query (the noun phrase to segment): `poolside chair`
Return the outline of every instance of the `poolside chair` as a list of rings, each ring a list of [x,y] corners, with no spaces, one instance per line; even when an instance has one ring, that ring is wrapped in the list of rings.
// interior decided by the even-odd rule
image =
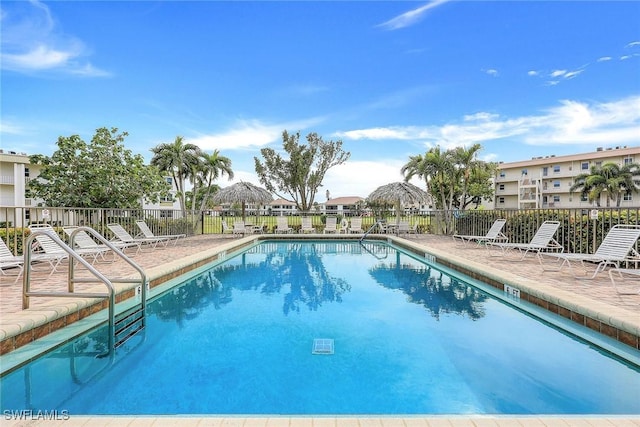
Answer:
[[[288,225],[288,221],[287,217],[282,216],[278,216],[280,217],[277,217],[277,223],[275,231],[277,233],[289,233],[293,231],[293,229]]]
[[[399,221],[397,227],[397,233],[398,235],[403,234],[417,234],[417,223],[413,226],[410,225],[409,221],[403,220],[404,221]]]
[[[136,220],[136,224],[141,231],[142,235],[147,238],[162,238],[168,241],[173,241],[174,246],[180,238],[186,237],[186,234],[157,235],[155,235],[148,225],[147,225],[145,221],[141,220]],[[138,237],[140,236],[135,236]]]
[[[119,241],[127,243],[138,243],[142,245],[148,245],[153,248],[156,248],[157,244],[161,242],[166,242],[166,239],[152,238],[135,238],[125,230],[123,226],[117,223],[106,224],[110,231],[114,234],[116,241]]]
[[[233,234],[233,228],[229,226],[224,218],[221,220],[222,230],[222,234]]]
[[[266,221],[262,221],[260,225],[253,225],[245,224],[245,227],[248,233],[257,234],[261,234],[264,232],[266,225]]]
[[[234,223],[232,233],[234,235],[240,235],[244,236],[247,232],[247,229],[243,220],[235,220]]]
[[[487,242],[486,248],[491,249],[493,248],[500,249],[499,255],[503,255],[508,253],[513,250],[519,251],[522,255],[521,259],[523,259],[530,253],[536,253],[552,251],[563,251],[563,247],[553,237],[557,231],[561,223],[557,221],[545,221],[539,228],[529,243],[514,243],[492,242]],[[494,250],[492,254],[495,255]]]
[[[37,235],[35,238],[35,243],[39,252],[34,253],[31,260],[38,261],[44,261],[49,263],[52,269],[51,274],[57,271],[57,267],[63,260],[68,259],[69,255],[59,244],[46,235]],[[32,232],[43,230],[57,235],[56,231],[50,225],[42,224],[33,224],[27,227]]]
[[[484,244],[488,242],[508,242],[507,236],[502,233],[502,229],[506,223],[506,219],[496,219],[493,224],[488,231],[485,236],[475,235],[464,235],[454,234],[453,237],[455,242],[459,242],[466,246],[470,242],[476,242],[477,246]]]
[[[360,217],[355,217],[351,218],[350,223],[348,230],[349,233],[364,233],[364,231],[362,228],[362,218]]]
[[[337,217],[333,216],[329,217],[326,217],[326,221],[325,226],[323,232],[325,234],[334,233],[338,233],[339,231],[337,228]]]
[[[85,230],[77,231],[74,236],[74,246],[83,250],[93,250],[97,253],[96,258],[99,256],[103,260],[107,261],[104,255],[111,250],[107,245],[97,243]],[[129,248],[136,248],[135,255],[139,252],[141,246],[141,242],[133,242],[111,241],[109,243],[118,249],[124,252]],[[76,226],[66,226],[62,228],[66,235],[70,237],[74,231],[79,228]],[[110,261],[115,261],[115,256],[114,258]]]
[[[16,277],[13,283],[17,282],[23,272],[24,258],[21,256],[15,256],[10,250],[3,239],[0,239],[0,275],[5,276],[9,276],[5,270],[13,271],[17,271]]]
[[[301,232],[304,233],[310,232],[311,233],[315,233],[315,229],[312,224],[312,218],[310,217],[302,217],[301,219],[302,223],[301,228]]]
[[[635,250],[633,246],[640,237],[640,225],[630,225],[618,224],[611,228],[599,246],[594,254],[571,253],[547,254],[539,254],[538,258],[544,271],[559,271],[565,266],[569,267],[575,277],[578,277],[573,268],[573,262],[579,262],[585,271],[585,276],[588,269],[586,263],[596,264],[595,270],[590,279],[593,279],[598,273],[602,271],[608,266],[618,268],[620,262],[627,261],[640,261],[640,253]],[[554,257],[561,265],[550,266],[543,262],[543,256]]]
[[[618,268],[616,267],[609,270],[609,276],[612,284],[616,290],[619,295],[627,295],[640,294],[640,288],[639,286],[635,292],[620,292],[617,281],[625,282],[625,278],[630,278],[629,281],[636,286],[640,285],[640,269],[622,268]]]

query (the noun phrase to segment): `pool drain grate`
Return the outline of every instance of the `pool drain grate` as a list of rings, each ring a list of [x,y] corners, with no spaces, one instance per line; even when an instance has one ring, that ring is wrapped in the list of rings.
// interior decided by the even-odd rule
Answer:
[[[313,342],[312,354],[316,354],[329,355],[334,354],[334,339],[319,338],[315,338]]]

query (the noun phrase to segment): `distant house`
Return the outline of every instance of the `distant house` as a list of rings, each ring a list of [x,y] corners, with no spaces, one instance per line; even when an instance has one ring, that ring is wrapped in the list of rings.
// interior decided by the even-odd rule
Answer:
[[[324,207],[323,212],[328,215],[356,216],[361,214],[364,207],[365,199],[358,196],[351,196],[347,197],[340,197],[329,200],[322,204]]]
[[[297,215],[298,211],[295,203],[281,198],[280,198],[273,201],[269,204],[270,210],[271,215],[280,216],[286,216]]]

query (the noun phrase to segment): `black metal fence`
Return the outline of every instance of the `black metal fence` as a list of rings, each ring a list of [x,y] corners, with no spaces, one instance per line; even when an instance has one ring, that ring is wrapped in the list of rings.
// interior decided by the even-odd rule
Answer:
[[[426,214],[404,215],[400,218],[390,215],[380,218],[369,216],[363,216],[362,227],[366,232],[379,218],[391,224],[399,219],[408,221],[421,234],[451,235],[455,233],[469,235],[484,235],[496,219],[503,218],[507,220],[503,231],[511,242],[529,242],[542,223],[547,220],[555,220],[562,223],[555,237],[568,252],[593,253],[611,227],[617,224],[640,224],[640,208],[596,208],[590,209],[557,209],[433,211]],[[48,223],[58,230],[61,237],[65,237],[61,227],[69,225],[83,225],[91,227],[108,238],[112,237],[106,224],[117,223],[122,225],[134,236],[140,232],[135,224],[135,220],[144,220],[155,234],[223,234],[222,220],[232,229],[234,222],[243,218],[235,216],[213,216],[205,214],[192,217],[179,214],[168,215],[166,210],[134,209],[101,209],[26,207],[0,207],[0,237],[6,242],[13,253],[17,255],[22,254],[22,243],[28,234],[28,225]],[[266,234],[276,230],[277,216],[256,215],[244,217],[244,222],[261,227]],[[323,232],[326,219],[324,214],[313,213],[308,215],[312,218],[312,224],[317,232]],[[301,229],[301,216],[287,216],[288,225],[296,232]],[[343,218],[338,215],[338,225]]]

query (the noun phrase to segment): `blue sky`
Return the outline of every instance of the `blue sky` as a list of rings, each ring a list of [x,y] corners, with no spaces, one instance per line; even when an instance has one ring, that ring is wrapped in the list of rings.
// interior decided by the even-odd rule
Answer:
[[[257,183],[253,159],[262,147],[282,148],[281,131],[321,134],[325,140],[342,140],[352,159],[329,172],[319,195],[328,189],[332,196],[366,196],[379,185],[401,180],[400,169],[411,155],[422,154],[437,144],[444,148],[481,143],[481,159],[508,162],[539,156],[590,152],[601,146],[640,146],[640,1],[452,1],[438,0],[430,2],[402,1],[1,1],[1,148],[35,154],[53,154],[57,137],[78,134],[88,142],[98,127],[116,127],[129,133],[124,145],[150,161],[152,147],[180,136],[208,151],[217,149],[232,160],[237,179]]]

